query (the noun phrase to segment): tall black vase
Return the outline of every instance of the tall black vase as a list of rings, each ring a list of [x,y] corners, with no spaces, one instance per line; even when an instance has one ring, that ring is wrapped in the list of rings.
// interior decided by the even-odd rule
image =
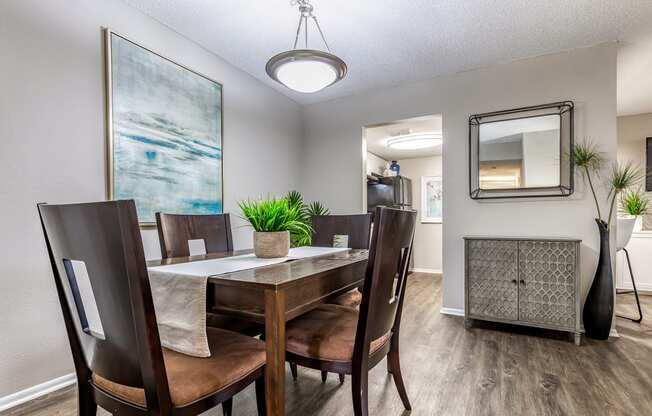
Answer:
[[[604,221],[596,219],[600,235],[600,248],[598,264],[593,281],[584,306],[583,313],[584,326],[587,336],[594,339],[603,340],[608,339],[612,324],[614,303],[613,274],[611,265],[611,261],[609,237],[609,230],[607,225]]]

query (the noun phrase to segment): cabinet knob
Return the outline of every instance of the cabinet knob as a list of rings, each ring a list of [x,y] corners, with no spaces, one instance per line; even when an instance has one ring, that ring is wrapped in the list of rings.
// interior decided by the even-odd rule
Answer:
[[[517,280],[516,279],[512,279],[511,281],[513,284],[517,284]]]
[[[522,285],[526,285],[526,283],[524,279],[521,279],[520,282]]]

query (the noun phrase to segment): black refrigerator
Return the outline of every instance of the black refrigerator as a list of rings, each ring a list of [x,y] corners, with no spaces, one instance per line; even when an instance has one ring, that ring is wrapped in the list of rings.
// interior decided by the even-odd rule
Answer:
[[[402,209],[412,209],[412,184],[409,178],[400,175],[389,177],[368,177],[367,184],[367,198],[368,212],[373,212],[377,206],[385,206]]]

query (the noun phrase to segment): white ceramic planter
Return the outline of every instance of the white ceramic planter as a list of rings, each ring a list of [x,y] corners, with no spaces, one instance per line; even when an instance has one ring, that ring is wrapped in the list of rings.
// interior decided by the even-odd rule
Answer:
[[[263,258],[274,258],[285,257],[288,255],[290,247],[290,234],[288,231],[272,232],[258,232],[254,231],[254,250],[256,257]]]
[[[639,215],[640,216],[636,216],[636,219],[635,224],[633,230],[633,232],[638,232],[642,231],[643,225],[643,217]]]
[[[617,217],[617,243],[616,248],[618,251],[626,247],[631,237],[633,231],[635,230],[636,224],[640,219],[640,217],[630,216]]]

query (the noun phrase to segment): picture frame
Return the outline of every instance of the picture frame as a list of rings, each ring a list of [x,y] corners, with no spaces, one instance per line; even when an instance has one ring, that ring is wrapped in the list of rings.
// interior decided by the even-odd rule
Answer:
[[[442,223],[443,196],[442,191],[442,180],[441,176],[421,176],[421,223]]]
[[[155,227],[155,212],[207,215],[223,213],[223,84],[104,27],[105,57],[107,163],[107,199],[135,199],[140,227]]]

